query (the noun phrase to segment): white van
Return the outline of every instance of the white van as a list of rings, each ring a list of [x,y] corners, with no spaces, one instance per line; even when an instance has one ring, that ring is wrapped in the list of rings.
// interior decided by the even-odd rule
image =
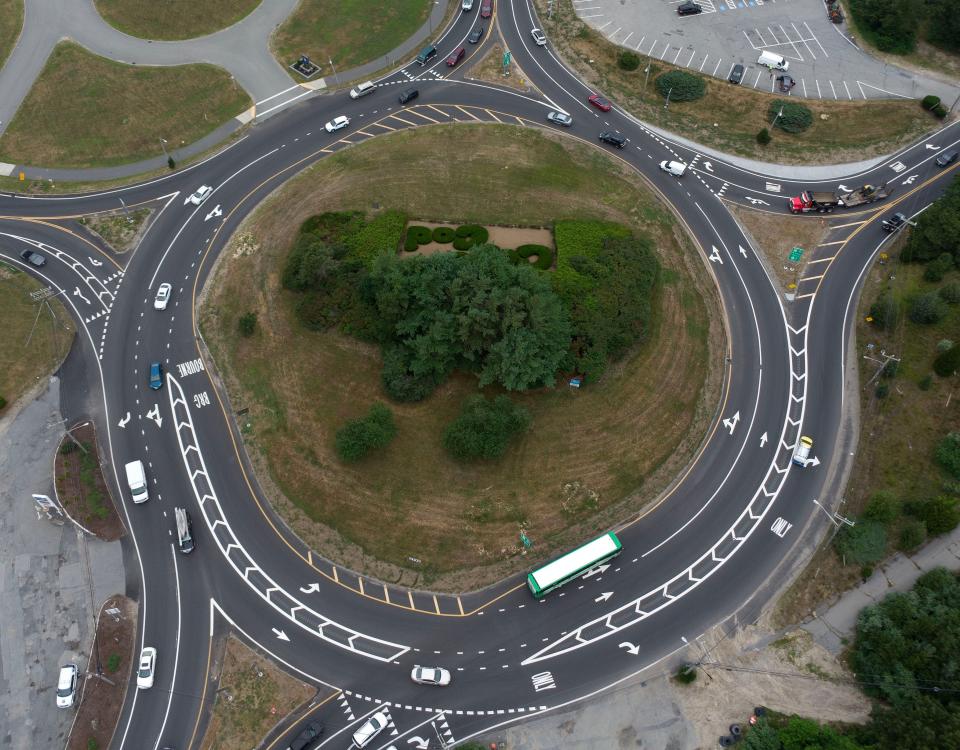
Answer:
[[[685,173],[687,166],[685,163],[676,161],[664,161],[660,163],[660,169],[676,177],[680,177]]]
[[[377,87],[374,83],[370,81],[365,82],[350,90],[350,97],[353,99],[357,99],[361,97],[374,92]]]
[[[788,70],[789,64],[785,58],[769,51],[763,50],[758,59],[758,64],[770,68],[784,71]]]
[[[136,460],[126,464],[125,468],[128,486],[130,490],[133,502],[139,504],[145,502],[149,499],[147,483],[144,467],[142,461]]]

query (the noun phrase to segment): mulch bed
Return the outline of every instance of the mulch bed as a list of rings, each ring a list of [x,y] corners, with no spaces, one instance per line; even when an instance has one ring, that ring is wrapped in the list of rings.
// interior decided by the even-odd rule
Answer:
[[[88,674],[97,675],[99,655],[100,672],[110,683],[93,675],[83,678],[82,691],[77,715],[66,750],[105,750],[109,747],[119,719],[134,660],[133,648],[135,644],[138,608],[134,600],[118,595],[107,600],[101,609],[98,621],[96,640],[86,670]],[[105,611],[112,608],[120,610],[119,620]]]
[[[72,430],[73,437],[87,450],[86,455],[65,435],[56,454],[54,475],[58,500],[69,515],[103,541],[115,541],[125,534],[125,528],[117,512],[101,470],[94,425],[88,422]]]

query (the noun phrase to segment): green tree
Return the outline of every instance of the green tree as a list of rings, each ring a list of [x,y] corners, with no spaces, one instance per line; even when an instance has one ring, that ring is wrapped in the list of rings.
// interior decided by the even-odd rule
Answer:
[[[897,519],[900,515],[901,509],[900,502],[896,495],[890,490],[884,490],[874,494],[870,499],[864,512],[863,517],[866,519],[879,522],[888,525]]]
[[[954,267],[954,259],[951,253],[944,252],[928,263],[924,271],[924,280],[935,283],[942,281],[943,277]]]
[[[950,432],[939,442],[935,451],[935,458],[938,464],[948,472],[954,478],[960,479],[960,432]]]
[[[924,523],[930,536],[936,536],[950,532],[960,524],[960,499],[953,497],[942,496],[920,503],[918,515]]]
[[[757,723],[748,729],[744,736],[742,747],[746,750],[782,750],[778,731],[766,719],[760,718]]]
[[[925,0],[925,5],[929,22],[925,29],[927,41],[949,51],[960,52],[960,16],[956,11],[956,6],[953,0]]]
[[[634,71],[640,66],[640,57],[636,53],[629,50],[623,50],[618,53],[617,61],[620,68],[626,71]]]
[[[949,377],[960,370],[960,346],[955,345],[942,352],[934,359],[933,368],[935,373],[941,377]]]
[[[919,13],[915,3],[905,0],[849,0],[849,8],[864,36],[882,51],[897,54],[905,54],[913,51],[915,47]]]
[[[917,296],[911,301],[910,305],[909,316],[912,322],[924,325],[929,325],[937,323],[945,317],[947,310],[946,303],[934,292],[927,292]]]
[[[912,230],[900,257],[905,261],[926,262],[935,259],[943,253],[951,253],[956,264],[960,258],[960,180],[954,179],[944,194],[932,206],[917,217],[916,225]]]
[[[891,291],[885,290],[880,294],[876,300],[871,306],[869,312],[873,325],[885,330],[893,330],[896,326],[899,319],[899,315],[900,309],[898,301]]]
[[[512,403],[508,396],[501,395],[491,401],[477,394],[466,401],[460,415],[444,431],[443,446],[456,458],[462,460],[492,459],[501,457],[506,451],[510,438],[528,428],[530,420],[528,412],[523,408]]]
[[[692,101],[703,97],[706,90],[705,80],[699,76],[680,70],[672,70],[658,76],[655,80],[655,85],[660,95],[666,98],[669,94],[670,102],[677,102]]]
[[[380,403],[373,404],[365,417],[347,422],[335,435],[335,450],[343,462],[355,462],[367,456],[371,451],[385,447],[396,436],[396,428],[392,412],[388,407]]]
[[[918,519],[906,519],[901,526],[898,545],[898,549],[905,552],[912,552],[921,546],[926,540],[927,533],[925,523]]]

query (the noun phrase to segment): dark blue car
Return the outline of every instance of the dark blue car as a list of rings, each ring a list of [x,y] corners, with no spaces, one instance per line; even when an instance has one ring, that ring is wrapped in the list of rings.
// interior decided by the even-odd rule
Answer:
[[[158,390],[162,388],[163,382],[163,372],[162,363],[158,362],[155,362],[150,365],[149,387],[154,390]]]

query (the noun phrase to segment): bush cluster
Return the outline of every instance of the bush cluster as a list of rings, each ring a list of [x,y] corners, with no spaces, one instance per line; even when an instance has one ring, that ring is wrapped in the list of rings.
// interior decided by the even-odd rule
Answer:
[[[937,463],[955,479],[960,479],[960,432],[951,432],[939,442],[935,452],[935,456]]]
[[[947,305],[936,292],[931,291],[916,296],[910,304],[909,317],[912,322],[922,325],[931,325],[940,322],[945,316],[947,312]]]
[[[954,259],[952,254],[948,252],[944,252],[928,263],[924,270],[924,280],[934,283],[942,281],[944,277],[954,266]]]
[[[365,417],[350,421],[337,431],[335,438],[335,449],[340,459],[345,462],[356,462],[368,455],[371,451],[385,447],[396,436],[396,428],[392,412],[388,407],[380,403],[373,404]]]
[[[257,313],[249,311],[241,315],[238,321],[238,329],[242,336],[247,337],[252,336],[256,329],[257,321]]]
[[[898,54],[910,53],[915,49],[918,37],[921,32],[927,41],[948,51],[960,51],[960,20],[957,16],[954,0],[863,0],[849,0],[849,8],[864,36],[882,51]],[[933,111],[942,104],[937,99],[937,104],[927,108]],[[925,102],[936,97],[925,97]]]
[[[941,377],[949,377],[960,371],[960,346],[955,345],[950,348],[942,352],[934,359],[933,368],[935,373]]]
[[[500,458],[506,452],[510,438],[528,428],[530,421],[529,414],[525,409],[512,403],[508,396],[501,395],[490,401],[480,395],[474,395],[466,401],[460,414],[446,429],[443,436],[443,445],[454,458],[465,461]]]
[[[673,70],[659,75],[655,80],[656,87],[661,96],[666,98],[669,93],[670,102],[680,102],[697,100],[704,96],[706,89],[705,80],[699,76],[680,70]]]
[[[767,116],[773,122],[773,126],[789,133],[800,133],[809,128],[813,122],[813,115],[811,109],[796,101],[789,101],[776,99],[769,104]]]
[[[433,229],[432,234],[432,241],[441,244],[448,244],[454,241],[456,234],[453,228],[445,226],[438,226]]]
[[[768,128],[764,127],[757,133],[756,138],[758,144],[763,145],[768,145],[772,139],[770,134]]]
[[[641,61],[640,56],[635,52],[628,50],[622,50],[618,53],[617,60],[618,65],[622,70],[629,71],[633,71],[638,69]]]
[[[887,538],[886,529],[883,523],[873,520],[861,519],[853,526],[844,526],[834,538],[834,542],[838,553],[842,555],[846,564],[867,565],[878,562],[884,558],[886,553]]]

